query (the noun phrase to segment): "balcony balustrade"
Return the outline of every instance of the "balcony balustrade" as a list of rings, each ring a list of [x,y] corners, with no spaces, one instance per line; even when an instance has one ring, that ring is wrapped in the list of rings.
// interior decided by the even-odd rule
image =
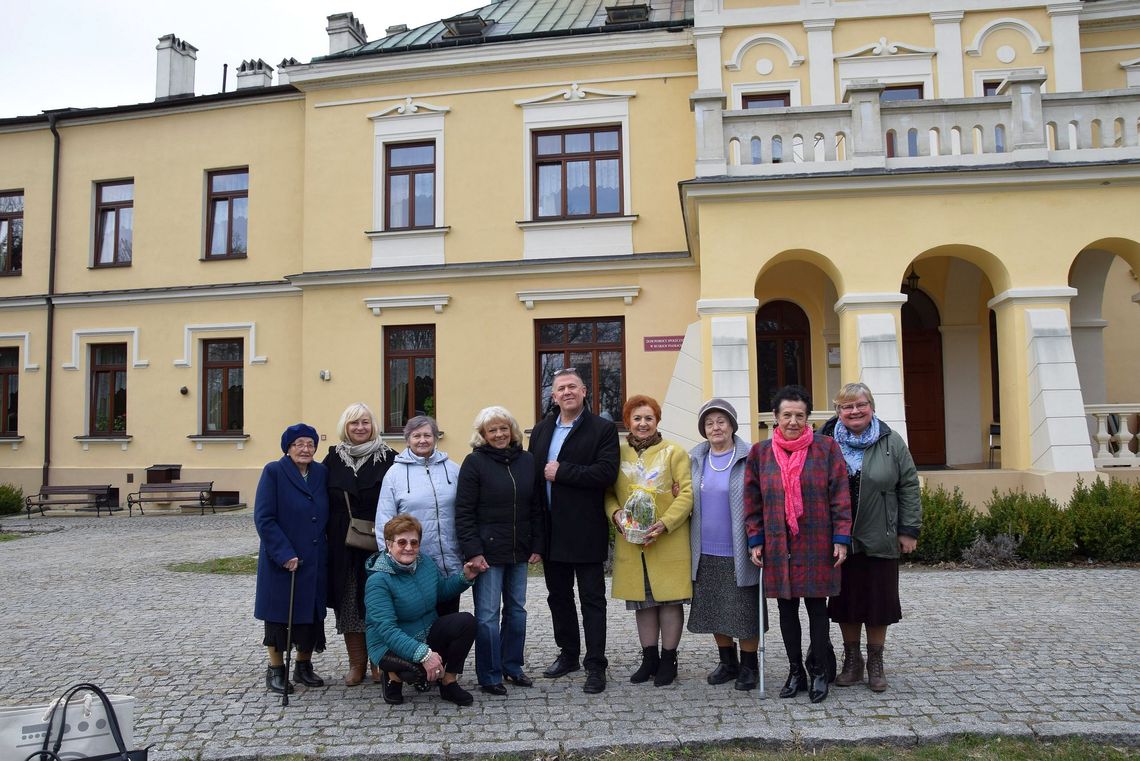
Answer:
[[[1065,164],[1140,159],[1140,88],[1095,92],[1042,94],[1043,74],[1016,74],[1004,80],[996,96],[962,99],[879,102],[883,84],[869,79],[849,83],[843,105],[753,110],[721,110],[722,93],[698,92],[691,97],[698,119],[698,176],[772,176],[843,172],[864,169],[927,169],[1014,165],[1029,162]]]
[[[1140,467],[1140,456],[1131,450],[1135,436],[1132,429],[1132,423],[1140,413],[1140,402],[1130,404],[1102,404],[1085,406],[1086,414],[1094,418],[1096,431],[1093,435],[1094,463],[1099,468],[1132,467]]]

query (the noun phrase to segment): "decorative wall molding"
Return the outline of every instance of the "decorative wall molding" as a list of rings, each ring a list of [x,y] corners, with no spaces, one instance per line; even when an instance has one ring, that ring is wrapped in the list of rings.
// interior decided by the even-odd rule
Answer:
[[[1062,301],[1068,301],[1079,294],[1076,288],[1066,287],[1046,287],[1009,289],[996,295],[987,302],[988,308],[993,309],[1007,301],[1017,304],[1027,304],[1054,303]]]
[[[131,336],[131,344],[132,367],[141,369],[149,367],[149,360],[139,359],[139,329],[135,327],[125,327],[123,328],[106,328],[80,329],[72,331],[72,356],[70,362],[64,363],[61,368],[68,370],[75,370],[79,369],[80,347],[81,339],[99,337]]]
[[[419,114],[421,110],[432,113],[448,113],[451,108],[423,102],[417,102],[410,96],[406,96],[403,101],[373,114],[368,115],[369,119],[374,120],[386,117]]]
[[[636,91],[612,91],[580,86],[576,81],[567,88],[558,89],[540,96],[524,99],[516,100],[515,105],[522,107],[543,103],[563,101],[573,102],[586,99],[590,96],[617,98],[628,98],[636,96]]]
[[[880,292],[863,292],[861,293],[846,293],[837,300],[834,306],[834,310],[838,315],[850,310],[871,309],[889,309],[900,308],[909,299],[904,293]]]
[[[755,314],[759,307],[759,300],[755,298],[721,298],[719,299],[699,299],[696,304],[698,315],[710,315],[749,313]]]
[[[23,332],[8,332],[0,333],[0,341],[15,340],[20,340],[23,344],[22,354],[23,360],[23,370],[27,372],[34,372],[39,370],[39,365],[30,362],[30,332],[25,331]]]
[[[267,357],[257,355],[256,346],[256,322],[239,322],[234,323],[197,324],[184,326],[184,351],[183,358],[174,360],[174,367],[192,367],[193,348],[192,344],[193,334],[207,332],[220,333],[238,331],[248,331],[249,337],[249,364],[263,364],[267,363]]]
[[[205,444],[227,444],[235,446],[235,449],[239,451],[244,450],[246,443],[250,437],[247,433],[240,435],[188,435],[186,438],[195,444],[195,449],[199,451],[203,450]]]
[[[768,44],[777,47],[784,53],[789,67],[797,67],[802,65],[805,60],[804,56],[800,55],[791,42],[779,35],[771,33],[760,33],[751,36],[742,41],[737,47],[730,58],[724,62],[725,69],[729,71],[740,71],[742,58],[751,48],[759,45]]]
[[[1014,18],[1001,18],[988,23],[978,31],[970,47],[965,50],[966,54],[975,57],[982,56],[982,48],[987,37],[995,31],[1004,30],[1011,30],[1019,32],[1025,36],[1030,43],[1032,52],[1041,53],[1049,49],[1051,43],[1044,41],[1035,28],[1022,20]]]
[[[923,47],[900,41],[891,42],[884,36],[877,41],[845,52],[836,54],[835,59],[847,59],[874,56],[878,57],[899,55],[901,50],[903,54],[913,54],[934,55],[939,51],[935,48]]]
[[[528,310],[533,310],[536,302],[552,302],[609,299],[622,299],[626,306],[631,306],[635,297],[639,296],[640,286],[606,286],[604,287],[553,289],[544,289],[521,291],[516,294],[520,302],[524,303]]]
[[[449,304],[450,296],[445,294],[437,294],[435,295],[401,296],[391,297],[375,297],[363,299],[365,306],[372,311],[374,316],[380,316],[384,309],[432,307],[435,313],[442,313],[444,307]]]

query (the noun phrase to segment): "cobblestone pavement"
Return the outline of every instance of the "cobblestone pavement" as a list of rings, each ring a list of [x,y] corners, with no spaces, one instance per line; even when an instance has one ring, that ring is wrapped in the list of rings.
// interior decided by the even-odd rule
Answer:
[[[679,680],[672,686],[632,685],[627,680],[639,657],[632,615],[616,600],[609,605],[609,687],[601,696],[582,693],[583,671],[495,698],[475,691],[476,703],[465,710],[441,701],[436,693],[417,693],[401,707],[383,704],[378,686],[345,687],[339,681],[347,659],[329,616],[330,649],[313,660],[329,686],[298,691],[287,709],[264,689],[264,653],[252,611],[254,577],[173,573],[165,564],[256,552],[257,538],[249,514],[190,517],[5,519],[7,529],[61,530],[0,544],[6,655],[0,706],[45,702],[80,679],[136,697],[136,744],[155,744],[151,759],[244,759],[292,753],[334,758],[378,758],[396,756],[488,756],[494,753],[545,754],[598,751],[620,745],[672,747],[729,741],[812,746],[854,742],[918,743],[964,733],[1050,737],[1074,735],[1140,745],[1140,569],[1088,569],[998,572],[904,571],[901,584],[906,619],[891,629],[885,654],[890,690],[876,695],[864,687],[835,688],[823,704],[776,698],[787,665],[775,625],[767,640],[767,698],[704,682],[717,657],[711,637],[686,634],[681,643]],[[541,580],[531,579],[526,668],[535,677],[555,656]],[[462,682],[471,688],[474,669],[470,659]]]

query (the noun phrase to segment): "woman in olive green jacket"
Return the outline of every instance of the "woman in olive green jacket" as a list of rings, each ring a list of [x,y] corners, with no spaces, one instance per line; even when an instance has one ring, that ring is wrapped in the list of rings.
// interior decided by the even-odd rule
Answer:
[[[621,465],[616,482],[606,495],[606,511],[616,526],[612,591],[613,597],[627,600],[627,609],[634,610],[642,651],[642,663],[630,678],[634,684],[652,679],[657,686],[669,684],[676,678],[678,647],[684,624],[683,603],[690,601],[692,593],[689,521],[693,505],[690,468],[688,454],[682,446],[662,439],[657,430],[661,409],[653,398],[638,395],[630,398],[623,407],[623,419],[630,433],[620,449]],[[622,532],[623,507],[635,488],[635,471],[638,463],[659,471],[654,486],[655,522],[650,525],[644,545],[627,541]],[[658,637],[662,648],[658,652]]]
[[[874,398],[869,388],[863,383],[845,384],[835,399],[837,415],[825,424],[820,433],[836,438],[847,465],[852,507],[852,548],[847,561],[841,568],[841,594],[828,600],[829,617],[840,625],[844,642],[844,664],[834,683],[839,687],[862,683],[865,664],[871,691],[881,692],[888,688],[882,661],[887,627],[902,618],[898,589],[899,554],[914,551],[921,527],[920,487],[914,462],[903,438],[875,415]],[[860,654],[861,630],[865,625],[867,633],[867,661]]]

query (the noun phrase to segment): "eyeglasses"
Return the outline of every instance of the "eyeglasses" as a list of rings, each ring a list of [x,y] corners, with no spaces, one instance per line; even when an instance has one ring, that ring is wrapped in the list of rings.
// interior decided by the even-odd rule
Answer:
[[[306,449],[315,450],[316,447],[315,443],[299,440],[295,440],[291,445],[291,447],[300,450]]]
[[[420,546],[420,539],[411,539],[399,538],[397,539],[391,540],[391,543],[401,548],[410,548],[414,549]]]
[[[849,413],[855,411],[865,411],[871,407],[870,402],[865,401],[854,403],[850,403],[838,405],[837,409],[842,412]]]

